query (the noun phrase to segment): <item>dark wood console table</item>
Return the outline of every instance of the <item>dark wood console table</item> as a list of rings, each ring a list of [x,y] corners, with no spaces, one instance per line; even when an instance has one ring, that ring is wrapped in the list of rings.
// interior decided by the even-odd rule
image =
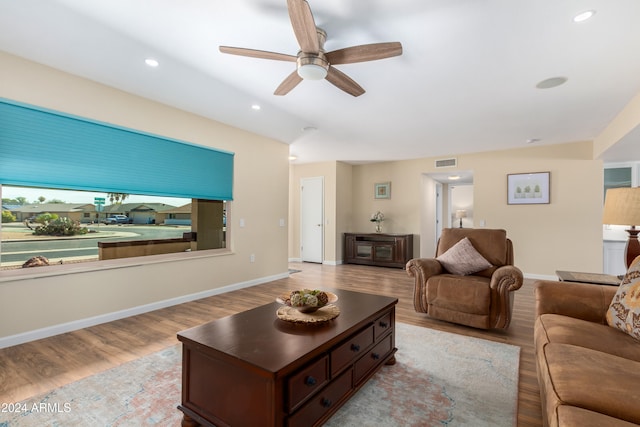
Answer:
[[[280,305],[275,302],[205,324],[179,333],[178,338],[183,344],[182,402],[178,407],[184,414],[182,427],[201,426],[270,426],[309,427],[323,425],[384,363],[391,364],[395,363],[395,298],[332,289],[338,296],[339,317],[322,324],[299,324],[286,322],[275,317]]]
[[[404,268],[409,260],[413,258],[413,234],[394,234],[372,233],[368,234],[356,233],[344,233],[344,262],[349,263],[370,265],[388,267]]]

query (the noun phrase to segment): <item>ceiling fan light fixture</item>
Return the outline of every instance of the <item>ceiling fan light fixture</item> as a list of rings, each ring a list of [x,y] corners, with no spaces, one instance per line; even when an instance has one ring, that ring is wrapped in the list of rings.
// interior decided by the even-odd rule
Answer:
[[[297,60],[298,65],[297,70],[298,75],[303,79],[308,80],[321,80],[325,78],[328,72],[329,63],[320,54],[317,56],[299,56]]]
[[[312,64],[307,64],[309,65],[304,65],[298,68],[297,72],[300,77],[306,80],[321,80],[325,78],[327,74],[327,70],[321,66]]]

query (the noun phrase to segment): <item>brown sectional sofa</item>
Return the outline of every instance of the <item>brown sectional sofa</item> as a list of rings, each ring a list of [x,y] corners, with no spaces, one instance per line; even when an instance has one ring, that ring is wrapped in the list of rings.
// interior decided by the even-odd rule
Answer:
[[[536,319],[534,329],[534,338],[544,426],[560,426],[592,427],[613,426],[640,426],[640,342],[629,335],[607,325],[606,313],[618,287],[577,283],[549,281],[538,281],[534,284],[536,300]]]

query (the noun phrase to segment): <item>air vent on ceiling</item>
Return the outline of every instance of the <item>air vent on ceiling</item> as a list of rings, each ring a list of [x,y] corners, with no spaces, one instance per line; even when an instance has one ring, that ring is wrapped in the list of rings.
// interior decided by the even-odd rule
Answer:
[[[456,167],[457,165],[457,158],[449,158],[447,159],[440,159],[435,161],[435,167],[437,168],[452,167]]]

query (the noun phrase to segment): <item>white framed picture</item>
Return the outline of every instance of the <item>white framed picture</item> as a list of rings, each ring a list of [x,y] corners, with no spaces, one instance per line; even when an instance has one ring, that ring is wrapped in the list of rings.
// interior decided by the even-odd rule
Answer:
[[[550,172],[538,172],[532,173],[507,174],[507,196],[508,204],[550,204]]]

